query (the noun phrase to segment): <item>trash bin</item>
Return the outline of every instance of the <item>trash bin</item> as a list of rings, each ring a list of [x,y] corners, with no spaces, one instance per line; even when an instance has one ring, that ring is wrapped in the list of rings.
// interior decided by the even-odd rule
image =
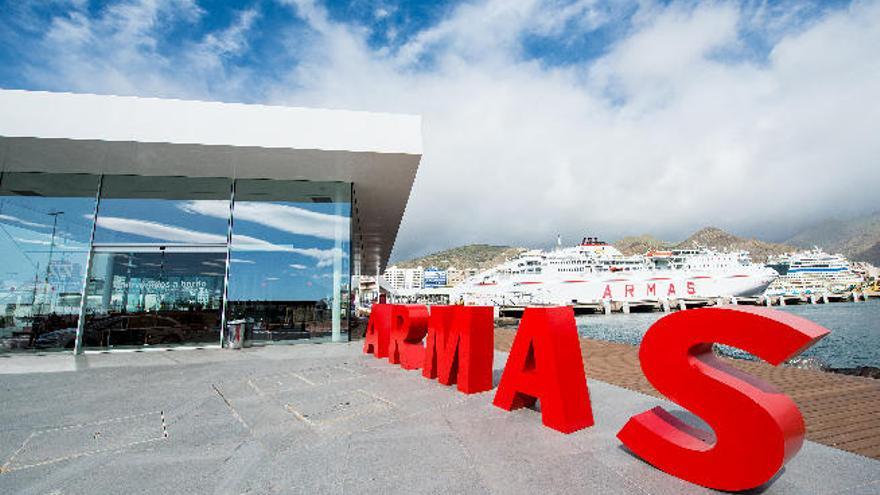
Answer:
[[[244,346],[245,336],[245,320],[235,320],[227,322],[226,344],[226,348],[231,349],[240,349]]]
[[[247,318],[244,322],[244,336],[243,347],[252,347],[254,328],[254,323],[253,318]]]

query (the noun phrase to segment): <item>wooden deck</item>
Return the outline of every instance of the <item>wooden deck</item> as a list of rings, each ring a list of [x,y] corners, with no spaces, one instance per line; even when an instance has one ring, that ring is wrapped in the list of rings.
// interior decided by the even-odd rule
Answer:
[[[776,385],[791,397],[798,405],[804,417],[807,431],[807,439],[843,450],[880,460],[880,380],[825,372],[783,367],[775,367],[763,362],[755,362],[729,359],[730,363],[742,370]],[[655,396],[661,397],[642,374],[638,359],[638,347],[631,345],[607,342],[581,338],[581,345],[587,376],[628,389]],[[501,328],[495,330],[495,345],[498,350],[509,351],[515,331]]]

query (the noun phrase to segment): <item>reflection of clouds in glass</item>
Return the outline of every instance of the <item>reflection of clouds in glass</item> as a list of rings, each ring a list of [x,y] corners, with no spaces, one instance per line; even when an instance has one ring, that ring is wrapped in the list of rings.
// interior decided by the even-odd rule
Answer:
[[[196,231],[179,227],[166,225],[151,221],[121,218],[117,217],[99,217],[97,223],[99,228],[146,237],[168,242],[191,244],[201,244],[205,243],[226,244],[226,236]],[[337,248],[324,249],[314,248],[299,248],[289,245],[277,245],[261,239],[243,235],[234,235],[232,246],[234,250],[241,251],[284,252],[303,255],[317,260],[317,268],[331,266],[335,257],[346,257],[347,253]]]
[[[303,255],[317,260],[317,268],[332,266],[335,257],[345,258],[348,254],[341,249],[335,248],[326,249],[314,248],[299,248],[288,245],[281,245],[273,244],[263,240],[241,235],[233,235],[232,249],[238,251],[286,252]]]
[[[236,221],[242,220],[252,222],[284,232],[312,236],[325,239],[334,240],[338,232],[347,233],[349,229],[349,217],[311,211],[300,207],[273,203],[253,202],[241,202],[234,205],[234,217]],[[227,218],[229,213],[228,203],[212,201],[191,201],[178,206],[183,210],[191,213],[221,218]]]
[[[11,215],[0,214],[0,222],[10,222],[25,226],[31,227],[51,229],[53,226],[46,224],[27,221]]]
[[[305,265],[299,264],[290,264],[289,267],[298,270],[303,270],[307,268]]]
[[[266,281],[276,281],[281,280],[277,277],[267,277],[263,279]]]
[[[178,227],[170,226],[151,221],[112,217],[103,217],[99,216],[97,220],[97,227],[103,229],[173,242],[186,243],[226,243],[226,236],[195,231]]]
[[[256,262],[252,260],[235,258],[231,258],[230,261],[231,263],[250,264],[255,264]]]
[[[44,240],[28,239],[16,237],[14,240],[19,243],[33,244],[42,245],[48,245],[52,244],[50,241]]]

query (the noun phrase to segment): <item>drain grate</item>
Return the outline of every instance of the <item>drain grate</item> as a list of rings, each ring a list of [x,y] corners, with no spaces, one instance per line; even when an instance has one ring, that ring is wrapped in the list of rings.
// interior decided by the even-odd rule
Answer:
[[[114,451],[141,444],[163,440],[168,437],[163,410],[69,426],[33,431],[14,454],[0,468],[0,472],[9,472],[68,460],[109,451]]]

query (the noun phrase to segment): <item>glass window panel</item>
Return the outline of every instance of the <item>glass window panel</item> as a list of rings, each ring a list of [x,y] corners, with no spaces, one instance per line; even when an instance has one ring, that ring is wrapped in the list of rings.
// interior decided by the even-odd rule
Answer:
[[[80,174],[6,173],[0,179],[0,320],[0,352],[22,350],[73,349],[80,307],[80,301],[99,181],[99,176]]]
[[[232,180],[223,178],[149,177],[135,176],[104,176],[95,235],[95,249],[87,286],[86,319],[83,331],[83,342],[86,347],[113,347],[188,344],[220,344],[220,321],[225,270]]]
[[[102,186],[101,201],[95,237],[95,244],[226,244],[227,240],[231,179],[219,178],[155,177],[132,176],[106,176]]]
[[[266,342],[285,341],[306,338],[343,338],[348,327],[349,299],[350,184],[295,181],[239,180],[236,185],[228,299],[228,320],[247,319],[253,340]]]
[[[220,343],[220,323],[226,254],[225,249],[212,249],[176,248],[122,252],[116,251],[96,251],[93,256],[87,289],[86,321],[83,332],[83,345],[88,348],[103,348],[158,345],[165,346],[181,344],[196,345]]]

